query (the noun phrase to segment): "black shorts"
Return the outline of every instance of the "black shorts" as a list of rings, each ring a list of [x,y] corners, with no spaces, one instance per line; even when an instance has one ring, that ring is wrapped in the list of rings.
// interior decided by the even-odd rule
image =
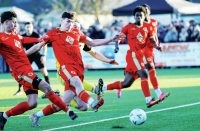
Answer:
[[[32,64],[34,61],[39,69],[45,68],[44,67],[45,65],[44,64],[41,60],[41,57],[44,56],[39,53],[35,53],[37,54],[30,55],[28,58],[31,64]]]

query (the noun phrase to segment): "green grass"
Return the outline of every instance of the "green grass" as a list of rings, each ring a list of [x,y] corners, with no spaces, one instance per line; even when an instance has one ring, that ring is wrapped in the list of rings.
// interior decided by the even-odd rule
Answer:
[[[39,131],[47,129],[73,125],[101,120],[103,119],[112,118],[123,116],[127,116],[133,108],[139,108],[143,109],[148,112],[149,111],[172,107],[199,102],[200,102],[200,96],[199,98],[200,88],[200,68],[194,68],[192,69],[188,68],[185,69],[161,69],[157,70],[157,74],[159,79],[160,86],[163,91],[168,91],[172,94],[164,102],[157,105],[151,108],[150,109],[146,108],[144,98],[141,90],[140,89],[140,81],[138,80],[134,83],[130,89],[127,89],[122,92],[122,97],[118,99],[115,91],[106,92],[104,95],[105,103],[103,107],[96,113],[90,110],[86,112],[82,112],[74,109],[80,117],[76,120],[72,121],[62,112],[47,117],[41,118],[41,126],[37,128],[32,127],[28,117],[32,113],[38,111],[48,104],[50,102],[47,100],[39,99],[39,103],[37,108],[18,116],[9,118],[5,128],[6,131]],[[141,131],[195,131],[199,130],[200,115],[199,111],[200,105],[191,106],[147,114],[147,120],[144,124],[140,126],[136,126],[132,125],[127,117],[119,119],[96,123],[80,126],[74,127],[67,129],[61,129],[59,130],[76,131],[78,130],[83,131],[132,131],[132,130]],[[26,96],[24,94],[20,96],[13,96],[13,94],[17,89],[17,84],[12,77],[8,74],[0,74],[0,111],[5,111],[22,101],[26,100]],[[104,78],[105,84],[117,80],[123,80],[123,70],[110,70],[103,71],[99,71],[85,71],[85,79],[94,85],[98,80],[99,76],[100,77]],[[58,89],[63,92],[62,86],[58,83],[54,72],[50,73],[51,81],[52,85],[54,89]],[[151,87],[152,96],[155,96],[154,92]],[[41,96],[42,92],[38,95]]]

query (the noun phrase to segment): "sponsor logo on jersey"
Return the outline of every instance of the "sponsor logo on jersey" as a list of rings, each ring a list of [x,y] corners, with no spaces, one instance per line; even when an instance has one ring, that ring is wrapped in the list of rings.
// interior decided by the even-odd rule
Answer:
[[[71,74],[76,74],[76,72],[75,71],[71,71]]]
[[[30,72],[29,71],[28,76],[33,76],[33,74],[34,73]]]
[[[21,49],[21,43],[17,40],[14,39],[14,42],[15,46]]]
[[[67,42],[72,45],[74,43],[74,39],[72,37],[68,36],[67,35],[66,42]]]

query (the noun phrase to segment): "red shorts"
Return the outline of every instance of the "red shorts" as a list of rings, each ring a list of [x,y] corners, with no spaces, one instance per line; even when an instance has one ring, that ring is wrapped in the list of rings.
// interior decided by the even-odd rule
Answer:
[[[127,65],[125,69],[126,72],[134,72],[134,73],[138,71],[138,70],[145,69],[145,65],[143,61],[143,56],[144,58],[142,51],[139,51],[136,53],[129,50],[130,51],[127,51],[126,59]]]
[[[150,64],[154,63],[153,59],[154,61],[154,48],[152,47],[145,47],[143,50],[145,58],[144,63],[145,61],[145,64],[149,63]]]
[[[83,65],[62,65],[59,70],[59,73],[61,77],[65,82],[65,89],[63,90],[70,90],[75,91],[75,88],[72,86],[70,86],[70,78],[75,77],[73,76],[78,76],[83,83],[84,77],[84,69]]]
[[[33,79],[37,76],[32,70],[33,69],[29,70],[31,69],[28,70],[24,69],[25,70],[21,73],[18,73],[13,71],[12,74],[12,75],[19,84],[23,85],[23,88],[24,92],[27,92],[28,90],[32,92],[38,92],[36,88],[35,90],[32,84]]]

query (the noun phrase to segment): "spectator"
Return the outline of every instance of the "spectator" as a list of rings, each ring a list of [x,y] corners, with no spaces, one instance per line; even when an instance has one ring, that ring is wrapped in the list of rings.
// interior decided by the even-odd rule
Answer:
[[[170,25],[169,29],[166,35],[165,34],[164,42],[176,42],[178,37],[178,33],[175,27],[171,25]]]
[[[193,20],[190,20],[189,23],[190,24],[188,30],[187,29],[188,35],[188,41],[198,41],[200,34],[200,28],[198,24]]]
[[[179,36],[179,42],[186,42],[187,40],[188,34],[186,29],[184,28],[182,28],[180,33]]]

